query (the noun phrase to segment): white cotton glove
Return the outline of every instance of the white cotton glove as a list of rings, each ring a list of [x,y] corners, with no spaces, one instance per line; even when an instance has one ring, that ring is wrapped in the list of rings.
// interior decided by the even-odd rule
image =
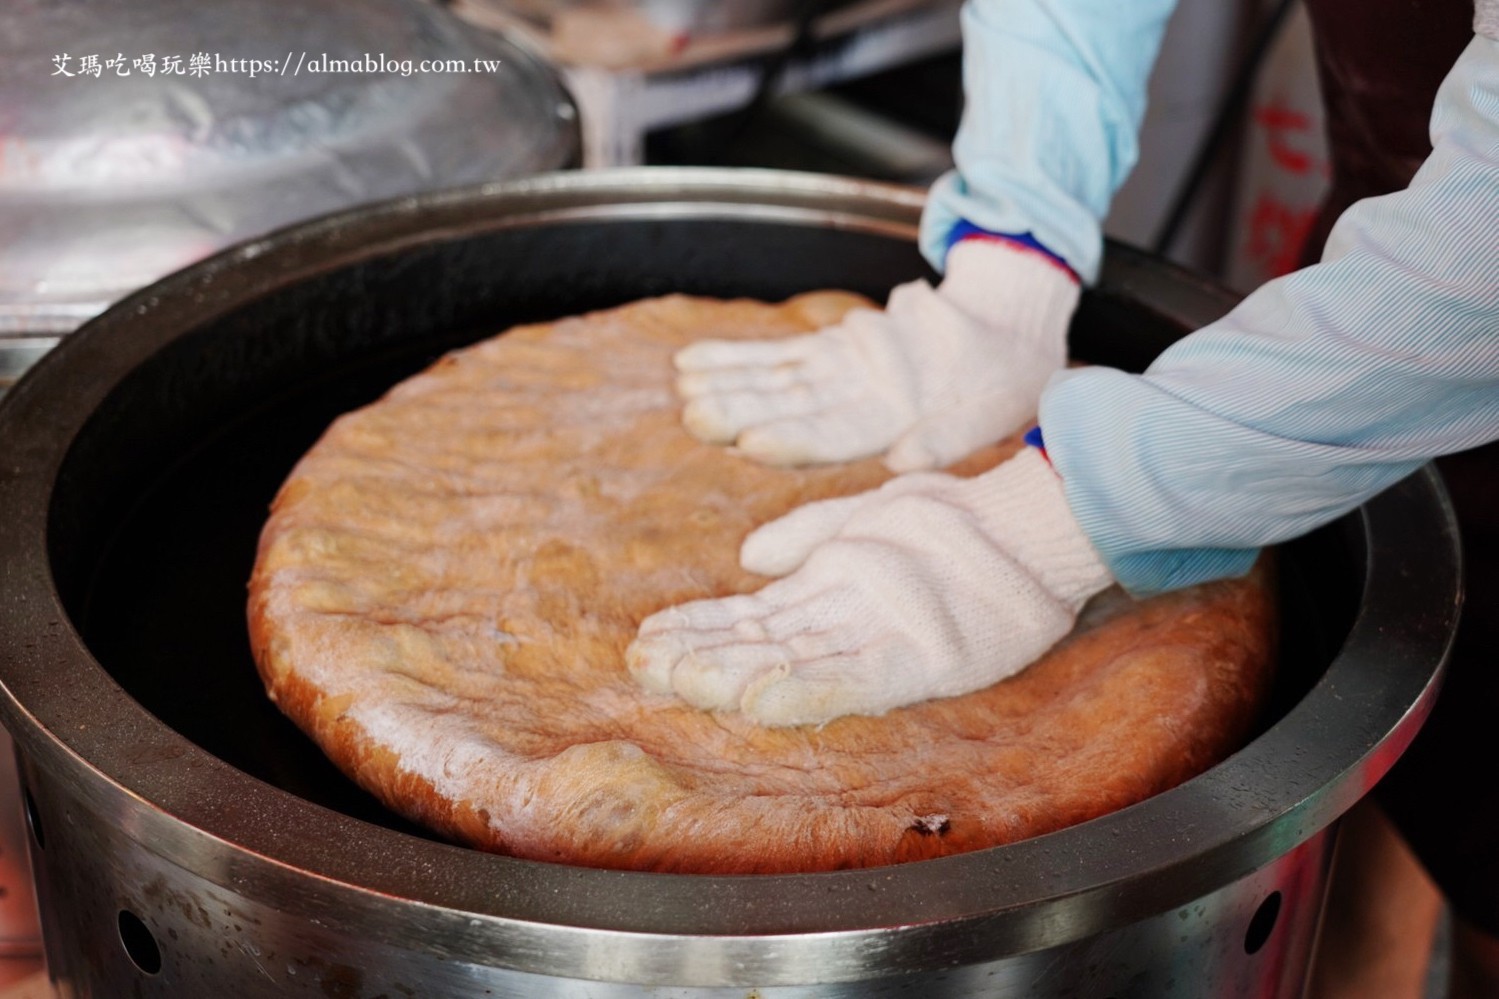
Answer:
[[[1013,459],[971,480],[934,472],[902,476],[869,493],[806,505],[750,534],[741,550],[741,564],[751,571],[782,577],[755,593],[683,604],[647,617],[627,652],[627,664],[636,681],[654,692],[675,693],[699,709],[741,712],[763,725],[817,724],[845,714],[878,715],[898,706],[977,690],[1022,670],[1068,632],[1085,600],[1112,582],[1108,572],[1068,509],[1058,477],[1039,452],[1029,447]]]
[[[837,325],[812,334],[767,341],[703,341],[683,349],[675,357],[678,391],[686,401],[683,420],[690,433],[707,443],[736,444],[741,451],[768,464],[789,465],[849,460],[882,453],[894,472],[942,467],[1015,431],[1034,416],[1043,386],[1066,361],[1066,331],[1080,294],[1076,280],[1059,265],[1034,252],[1001,241],[969,239],[958,243],[948,255],[946,276],[937,289],[921,280],[895,288],[884,311],[854,309]]]

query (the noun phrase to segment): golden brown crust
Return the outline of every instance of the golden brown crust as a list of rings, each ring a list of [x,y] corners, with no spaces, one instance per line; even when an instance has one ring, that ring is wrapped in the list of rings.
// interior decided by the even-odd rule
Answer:
[[[1240,745],[1268,688],[1272,613],[1263,574],[1134,603],[1114,594],[1089,610],[1079,631],[1022,674],[975,694],[918,705],[877,718],[842,718],[819,728],[767,729],[640,691],[627,676],[622,653],[644,616],[680,601],[755,589],[765,581],[738,568],[737,545],[749,530],[808,500],[869,489],[889,475],[876,460],[808,470],[774,470],[690,439],[679,425],[669,355],[692,338],[789,334],[824,326],[860,299],[822,292],[777,305],[669,297],[547,325],[524,327],[445,358],[374,405],[340,418],[294,470],[273,504],[250,585],[249,624],[254,655],[271,697],[344,771],[395,810],[468,844],[525,857],[593,866],[702,873],[807,871],[879,865],[976,849],[1051,831],[1138,801],[1198,773]],[[956,472],[970,475],[1013,452],[1013,440],[966,461]]]

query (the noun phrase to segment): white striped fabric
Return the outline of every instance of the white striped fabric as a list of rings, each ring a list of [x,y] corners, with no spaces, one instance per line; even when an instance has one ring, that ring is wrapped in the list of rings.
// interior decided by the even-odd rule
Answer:
[[[1479,35],[1466,49],[1438,91],[1431,129],[1434,151],[1406,191],[1357,203],[1337,222],[1321,264],[1266,284],[1226,317],[1177,343],[1141,377],[1097,367],[1058,374],[1042,399],[1041,421],[1049,453],[1064,479],[1070,506],[1118,579],[1140,594],[1246,571],[1260,546],[1300,535],[1352,508],[1412,472],[1425,460],[1499,438],[1499,40]],[[1478,21],[1494,16],[1496,0],[1481,0]]]

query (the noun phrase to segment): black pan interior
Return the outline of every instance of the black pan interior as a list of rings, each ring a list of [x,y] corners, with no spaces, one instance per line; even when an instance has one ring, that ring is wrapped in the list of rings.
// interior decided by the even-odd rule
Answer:
[[[672,219],[550,224],[432,242],[272,290],[232,313],[180,335],[122,380],[76,438],[58,480],[49,514],[49,550],[60,596],[93,655],[120,685],[158,718],[207,751],[261,780],[354,817],[423,835],[349,782],[266,700],[249,653],[244,620],[245,585],[268,504],[291,466],[336,415],[378,398],[388,387],[452,349],[521,322],[544,320],[670,292],[777,299],[818,288],[842,286],[880,300],[891,285],[929,272],[908,240],[867,232],[770,222]],[[1282,555],[1282,667],[1267,725],[1298,700],[1319,675],[1345,637],[1360,596],[1362,534],[1351,517],[1285,548]],[[1085,299],[1074,326],[1074,352],[1092,360],[1136,369],[1187,328],[1164,317],[1153,302],[1106,283]]]

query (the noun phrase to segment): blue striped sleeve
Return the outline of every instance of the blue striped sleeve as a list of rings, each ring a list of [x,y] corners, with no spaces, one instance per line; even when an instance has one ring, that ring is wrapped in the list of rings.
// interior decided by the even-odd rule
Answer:
[[[992,233],[1028,233],[1089,283],[1096,278],[1101,251],[1101,218],[1138,157],[1137,134],[1144,111],[1148,77],[1174,0],[968,0],[962,11],[965,110],[953,148],[956,168],[933,185],[922,227],[922,250],[940,271],[954,226],[964,221]]]
[[[1347,511],[1415,470],[1424,460],[1499,438],[1499,42],[1479,36],[1470,43],[1438,91],[1431,129],[1434,150],[1406,191],[1357,203],[1338,220],[1321,263],[1265,285],[1226,317],[1176,343],[1140,377],[1097,367],[1057,375],[1042,398],[1041,416],[1049,454],[1063,477],[1070,506],[1120,582],[1135,593],[1151,593],[1246,571],[1260,546],[1299,536]]]

